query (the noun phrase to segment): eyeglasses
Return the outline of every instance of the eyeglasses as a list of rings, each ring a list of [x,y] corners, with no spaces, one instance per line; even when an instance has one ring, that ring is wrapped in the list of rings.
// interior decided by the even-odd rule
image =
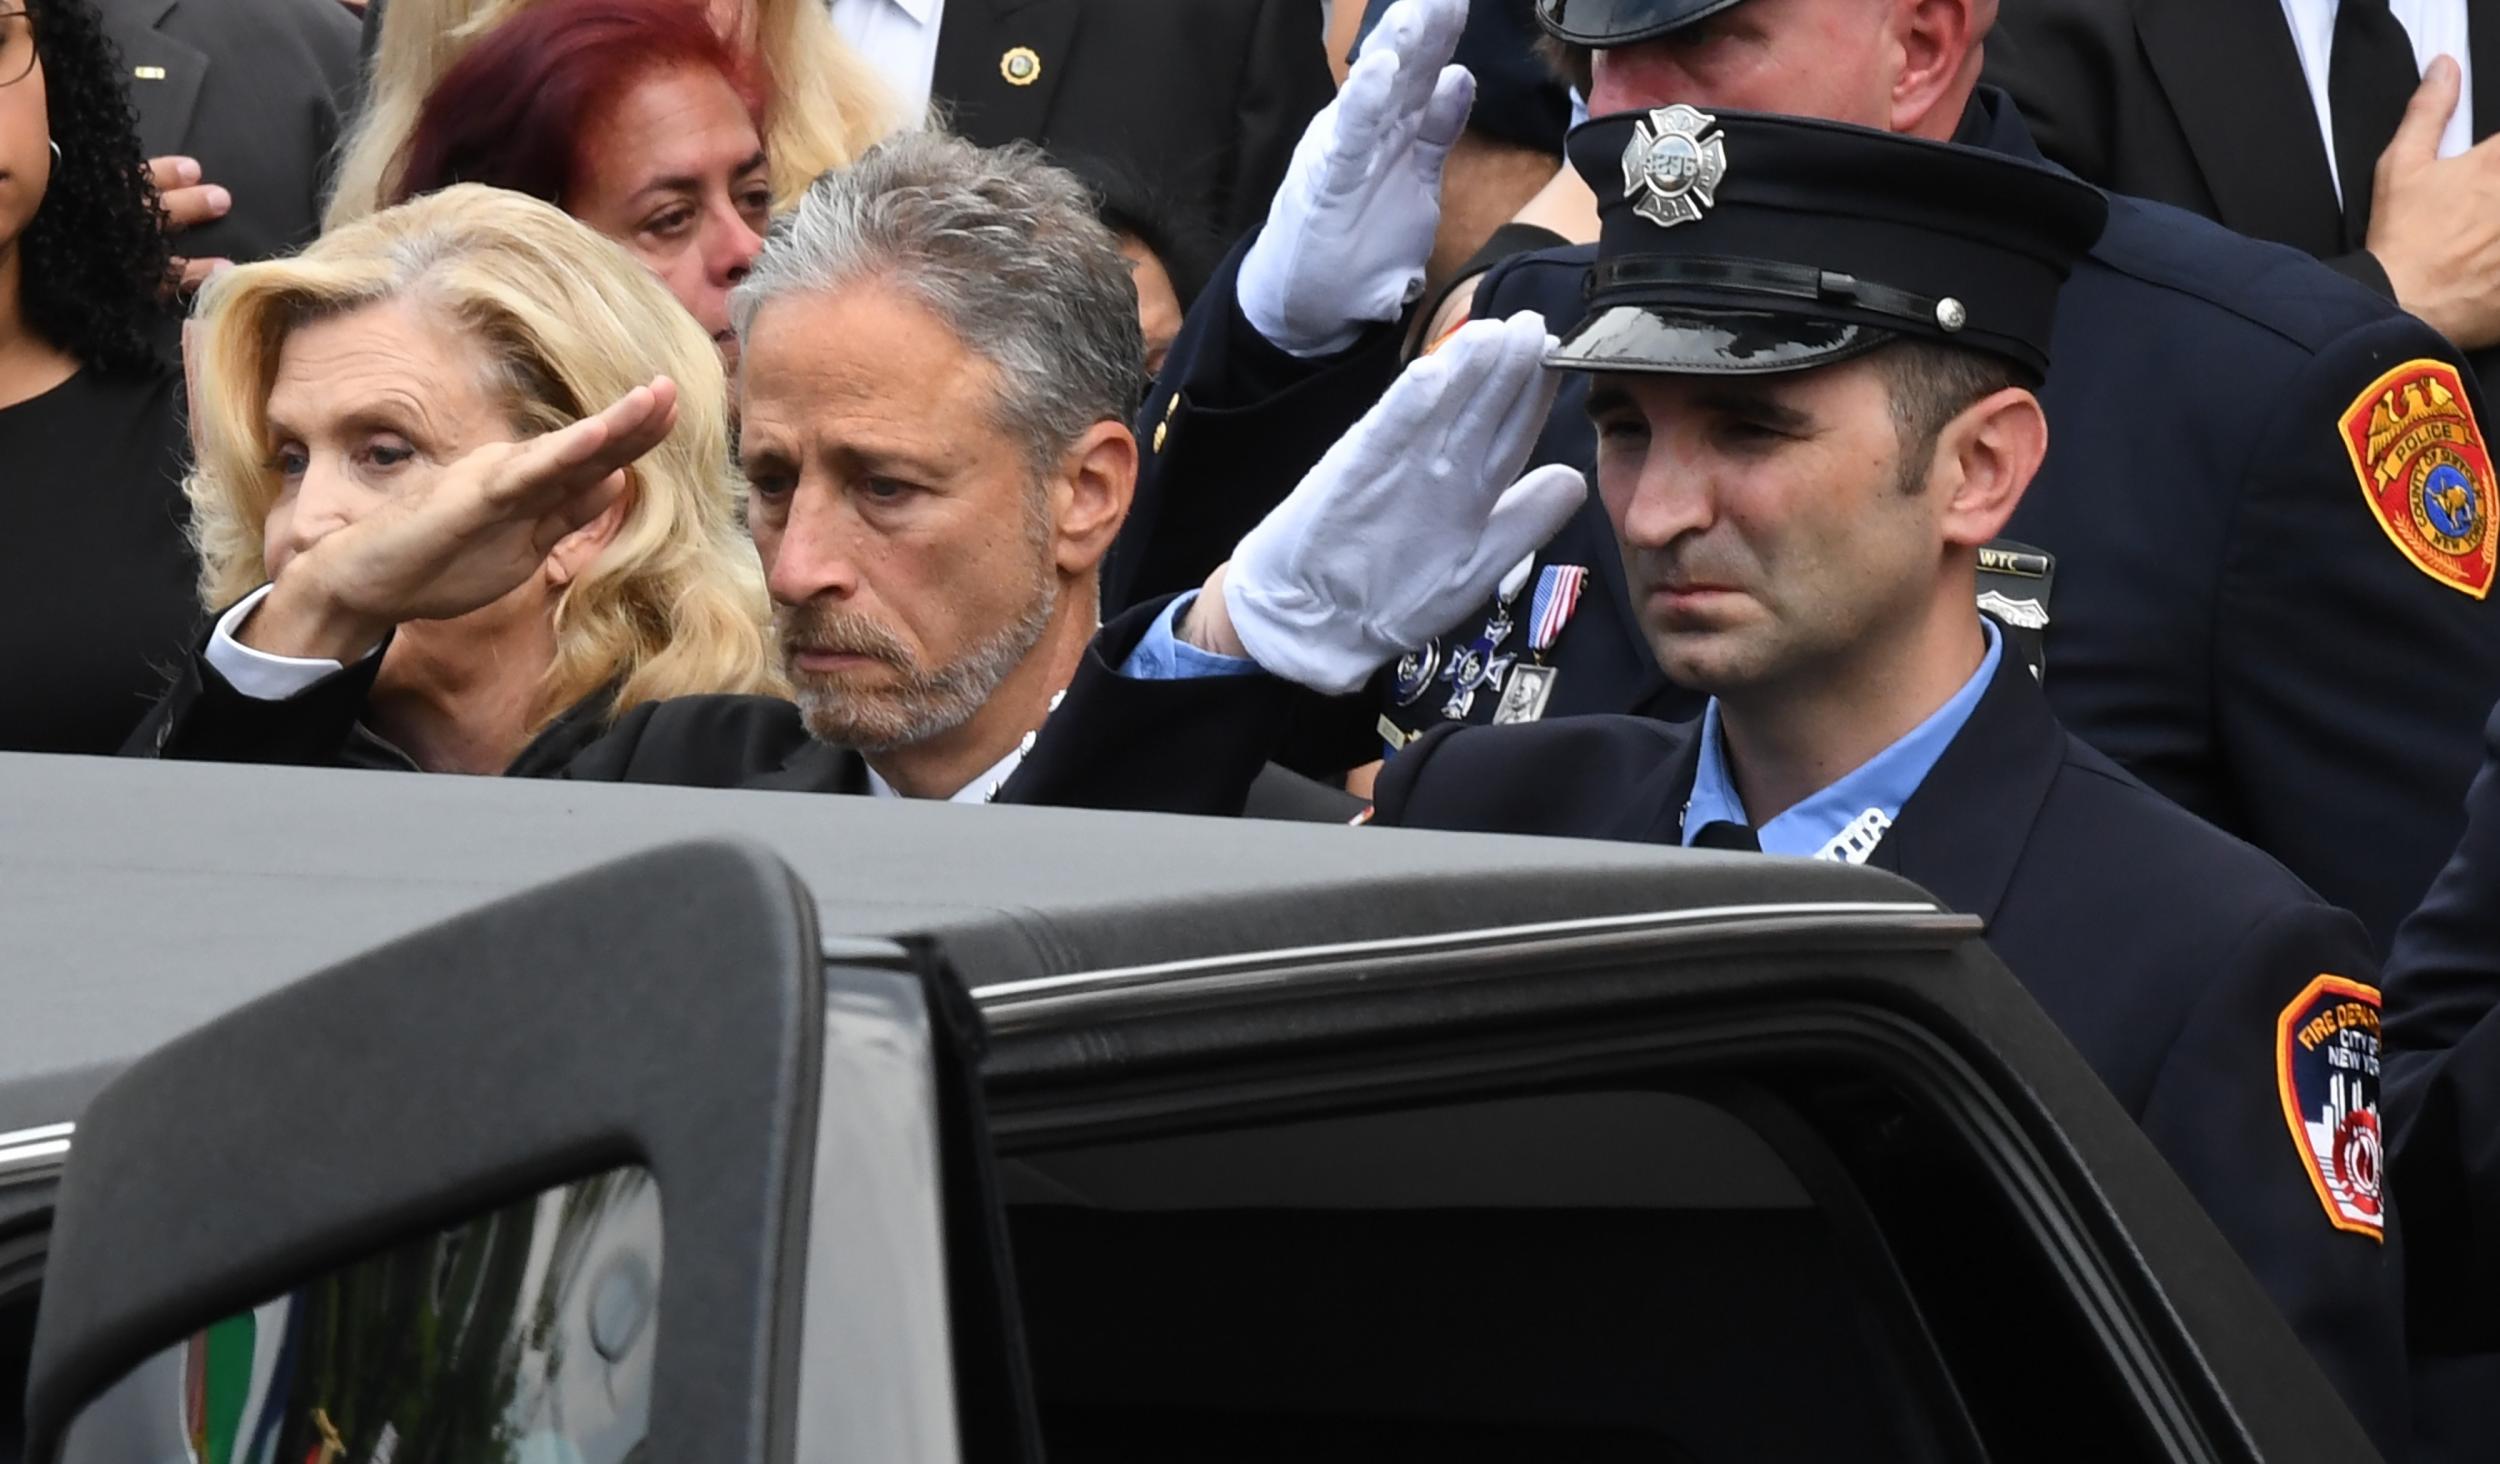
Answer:
[[[0,86],[13,84],[31,73],[37,58],[33,17],[23,8],[0,8]]]

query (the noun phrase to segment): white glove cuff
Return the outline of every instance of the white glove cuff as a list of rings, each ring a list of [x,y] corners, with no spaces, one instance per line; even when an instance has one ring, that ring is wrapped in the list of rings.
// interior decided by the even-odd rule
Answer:
[[[1297,359],[1318,359],[1340,354],[1353,346],[1367,326],[1395,321],[1424,290],[1424,271],[1418,266],[1398,277],[1363,281],[1347,289],[1350,318],[1327,321],[1295,321],[1287,304],[1287,287],[1294,279],[1296,261],[1287,255],[1291,245],[1274,243],[1276,232],[1264,229],[1245,255],[1236,279],[1236,299],[1245,321],[1267,342]]]
[[[1360,689],[1391,653],[1373,648],[1341,609],[1289,591],[1281,592],[1259,583],[1259,576],[1238,555],[1224,583],[1225,604],[1234,630],[1252,659],[1270,674],[1325,694],[1344,695]]]

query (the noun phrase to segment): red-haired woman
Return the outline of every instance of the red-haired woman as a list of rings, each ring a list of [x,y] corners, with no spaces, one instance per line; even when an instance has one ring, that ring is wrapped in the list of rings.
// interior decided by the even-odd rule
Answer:
[[[706,22],[703,8],[675,0],[547,0],[522,11],[481,38],[444,74],[423,103],[395,202],[459,182],[478,182],[528,194],[556,205],[624,246],[651,269],[712,337],[734,370],[736,347],[728,322],[727,293],[749,271],[773,198],[750,68]]]

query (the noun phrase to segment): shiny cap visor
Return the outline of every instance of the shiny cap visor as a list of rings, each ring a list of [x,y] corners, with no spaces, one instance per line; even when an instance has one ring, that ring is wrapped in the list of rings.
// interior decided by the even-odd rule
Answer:
[[[1565,42],[1600,49],[1652,39],[1729,8],[1742,0],[1537,0],[1537,16],[1548,33]]]
[[[1860,356],[1896,338],[1894,332],[1857,324],[1757,311],[1698,311],[1685,308],[1620,305],[1601,308],[1573,328],[1544,359],[1553,369],[1697,375],[1768,375],[1810,369]]]

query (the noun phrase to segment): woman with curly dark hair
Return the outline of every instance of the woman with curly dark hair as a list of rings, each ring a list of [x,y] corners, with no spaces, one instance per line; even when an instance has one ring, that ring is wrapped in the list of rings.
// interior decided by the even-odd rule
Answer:
[[[7,514],[0,544],[0,749],[111,752],[144,713],[194,624],[180,485],[185,457],[178,374],[162,356],[167,252],[117,63],[88,0],[0,0],[0,497]]]

